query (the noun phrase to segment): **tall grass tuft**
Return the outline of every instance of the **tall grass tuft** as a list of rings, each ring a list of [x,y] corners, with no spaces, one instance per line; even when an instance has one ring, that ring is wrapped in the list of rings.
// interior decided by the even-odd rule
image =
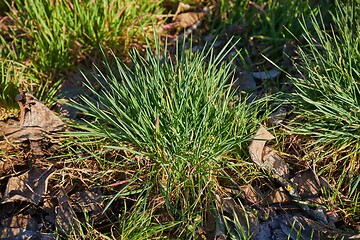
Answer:
[[[107,138],[112,143],[107,147],[125,149],[130,145],[137,151],[149,157],[154,164],[156,175],[154,179],[157,191],[163,196],[167,212],[175,219],[182,221],[190,232],[194,232],[201,224],[201,216],[204,211],[208,211],[212,201],[212,192],[217,186],[216,176],[222,168],[227,166],[226,157],[242,151],[245,143],[256,128],[260,107],[259,101],[246,104],[246,99],[236,100],[231,84],[234,78],[231,62],[226,63],[222,60],[232,48],[228,44],[216,57],[210,49],[194,53],[187,53],[178,46],[175,57],[171,58],[168,54],[166,48],[162,49],[157,41],[155,53],[148,49],[144,57],[134,50],[130,55],[133,62],[133,68],[128,68],[116,58],[117,69],[113,70],[108,63],[109,75],[100,72],[95,76],[97,89],[88,81],[88,87],[94,97],[82,96],[83,103],[75,106],[92,120],[85,123],[88,133],[76,133],[96,137]]]
[[[346,5],[337,2],[336,11],[331,14],[332,22],[324,22],[322,18],[316,18],[313,14],[311,18],[312,26],[315,30],[315,34],[311,34],[303,20],[302,27],[305,33],[306,46],[297,49],[301,60],[296,64],[302,77],[290,77],[297,90],[297,105],[302,121],[294,123],[296,133],[312,136],[317,140],[313,145],[320,155],[319,159],[320,173],[327,173],[330,179],[334,179],[335,192],[332,198],[333,202],[340,192],[348,196],[358,196],[359,182],[357,177],[360,172],[360,80],[360,5],[355,3]],[[354,197],[353,210],[360,208]],[[330,160],[326,163],[325,159]]]

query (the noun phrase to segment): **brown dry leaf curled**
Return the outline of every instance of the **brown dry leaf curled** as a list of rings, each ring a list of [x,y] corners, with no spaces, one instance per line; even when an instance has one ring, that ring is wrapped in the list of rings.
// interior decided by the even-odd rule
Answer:
[[[263,159],[264,153],[264,148],[266,144],[267,141],[274,139],[274,136],[269,132],[262,126],[260,126],[260,127],[256,134],[255,135],[254,139],[251,143],[249,147],[249,152],[252,160],[259,166],[263,168],[265,167]]]
[[[182,28],[187,28],[192,26],[202,19],[205,16],[206,12],[189,12],[185,13],[182,13],[176,16],[175,18],[175,22],[177,22],[178,26],[180,26]]]
[[[45,131],[50,132],[63,131],[65,126],[62,120],[58,117],[49,109],[45,105],[39,101],[32,95],[28,93],[20,94],[17,97],[20,108],[20,127],[38,127]]]
[[[249,147],[249,152],[252,160],[260,167],[265,170],[272,172],[272,174],[276,173],[275,175],[282,178],[287,179],[289,172],[288,168],[285,162],[272,148],[265,146],[267,141],[274,139],[274,136],[269,132],[261,125],[259,129],[255,135],[254,139]]]

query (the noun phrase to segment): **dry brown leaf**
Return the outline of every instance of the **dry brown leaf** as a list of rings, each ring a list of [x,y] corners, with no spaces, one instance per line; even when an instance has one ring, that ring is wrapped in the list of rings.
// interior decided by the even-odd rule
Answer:
[[[271,168],[275,169],[277,173],[283,177],[288,178],[289,176],[289,170],[284,160],[275,152],[273,148],[266,146],[265,146],[263,150],[263,155],[264,153],[263,159],[264,163],[268,166],[271,166]]]
[[[101,190],[98,188],[92,188],[94,189],[77,192],[70,196],[69,199],[70,204],[73,208],[74,212],[84,214],[82,213],[86,213],[90,218],[90,219],[98,224],[102,223],[105,219],[105,215],[103,214],[102,213],[104,209],[103,199],[104,200]]]
[[[252,142],[249,147],[249,151],[251,158],[257,165],[265,170],[269,171],[273,174],[275,173],[282,178],[287,179],[289,172],[288,168],[285,162],[272,148],[265,146],[267,141],[274,139],[274,136],[269,132],[261,125],[255,136]]]
[[[77,220],[76,214],[69,203],[67,195],[64,189],[62,187],[57,194],[58,204],[59,204],[55,209],[56,216],[55,218],[55,222],[57,229],[61,232],[66,235],[69,235],[70,233],[74,236],[80,236],[79,226],[79,222]]]
[[[40,156],[44,155],[42,148],[42,144],[41,140],[45,138],[51,140],[51,143],[58,143],[58,136],[55,132],[64,130],[65,126],[62,120],[49,110],[45,105],[38,101],[35,97],[28,93],[23,94],[19,94],[17,98],[20,108],[20,123],[8,123],[0,122],[0,133],[1,147],[2,151],[10,151],[15,145],[12,143],[21,143],[26,141],[30,141],[30,148],[34,156]]]
[[[20,214],[8,218],[2,219],[0,222],[0,239],[21,239],[23,238],[18,238],[21,234],[27,231],[31,231],[33,232],[37,231],[38,226],[36,222],[30,215],[26,215]]]
[[[89,191],[85,190],[86,191],[77,192],[70,196],[70,201],[74,211],[79,212],[91,212],[94,214],[101,212],[103,210],[102,207],[102,195],[100,189],[93,189]]]
[[[264,167],[263,154],[264,148],[267,141],[274,139],[274,136],[269,132],[262,126],[260,126],[260,127],[256,134],[255,135],[254,139],[250,145],[249,148],[249,152],[252,160],[259,166],[263,168]]]
[[[9,134],[4,136],[6,139],[7,140],[13,143],[18,143],[23,142],[28,140],[32,141],[36,141],[40,140],[44,138],[45,132],[40,128],[23,128],[19,127],[17,128],[13,128],[10,130],[14,130]]]
[[[174,15],[173,20],[174,21],[176,16],[182,12],[187,11],[191,9],[191,6],[189,4],[185,4],[181,2],[178,5],[177,9]]]
[[[241,205],[241,202],[236,202],[234,198],[230,197],[223,197],[216,194],[216,202],[218,214],[219,218],[221,218],[220,223],[217,227],[217,236],[222,236],[222,233],[224,233],[224,229],[223,223],[228,222],[228,224],[232,222],[230,231],[234,234],[241,239],[241,237],[244,237],[253,232],[258,224],[258,220],[256,216],[251,212]],[[245,234],[244,236],[241,234]]]
[[[264,202],[264,206],[267,206],[279,203],[288,203],[292,201],[291,197],[283,187],[281,187],[276,189],[275,189],[268,195],[266,197],[263,202]]]
[[[23,94],[18,94],[17,98],[20,108],[20,127],[31,127],[40,128],[47,132],[63,131],[65,126],[62,120],[58,117],[49,109],[42,103],[37,100],[34,96],[28,93]]]
[[[254,204],[257,203],[259,203],[262,199],[262,197],[260,191],[257,189],[256,191],[253,186],[249,185],[245,185],[247,186],[241,186],[241,189],[244,193],[246,197],[246,200]]]
[[[313,203],[321,204],[322,202],[319,197],[321,192],[321,186],[319,186],[313,173],[310,169],[306,171],[297,173],[290,181],[296,185],[298,192],[302,200],[309,201]],[[268,205],[271,205],[277,203],[288,203],[292,201],[292,200],[283,187],[278,188],[273,190],[266,198],[264,202]],[[325,181],[321,181],[322,187],[326,187]]]
[[[187,28],[192,26],[202,19],[206,14],[206,12],[186,12],[188,13],[184,13],[178,14],[175,18],[175,20],[181,28]]]
[[[15,158],[17,160],[10,159],[3,157],[1,158],[0,159],[0,180],[6,178],[9,173],[13,171],[14,165],[19,164],[23,164],[23,161],[19,159]],[[1,146],[1,149],[4,151],[3,146]],[[0,144],[1,145],[1,142]]]
[[[22,201],[29,202],[36,204],[36,205],[43,201],[43,199],[47,192],[48,181],[50,177],[54,171],[50,168],[44,171],[44,170],[37,168],[33,168],[20,175],[15,177],[11,177],[8,181],[6,189],[4,195],[1,202],[2,204],[10,202],[18,201]]]
[[[301,172],[297,173],[295,177],[292,180],[297,186],[298,191],[302,198],[310,198],[319,196],[321,192],[321,186],[317,182],[316,177],[313,172],[310,169],[303,172]],[[320,180],[321,183],[325,188],[326,186],[325,182]]]
[[[0,137],[3,137],[11,134],[19,130],[20,127],[18,122],[13,122],[7,123],[0,121]]]

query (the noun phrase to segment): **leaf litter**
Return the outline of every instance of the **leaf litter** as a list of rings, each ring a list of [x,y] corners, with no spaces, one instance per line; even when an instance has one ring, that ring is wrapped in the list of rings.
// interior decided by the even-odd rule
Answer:
[[[265,127],[260,126],[253,140],[249,146],[249,151],[252,161],[267,174],[274,182],[273,187],[269,190],[260,189],[250,185],[244,186],[237,186],[237,190],[222,187],[222,193],[218,192],[214,193],[216,197],[216,207],[215,230],[209,239],[226,239],[230,236],[235,239],[246,239],[250,236],[256,240],[285,239],[335,239],[339,238],[344,239],[357,239],[357,235],[350,231],[345,231],[341,228],[338,229],[340,218],[336,210],[329,209],[325,208],[327,200],[323,193],[330,188],[325,179],[316,175],[312,169],[303,170],[293,173],[281,156],[270,146],[266,146],[275,138]],[[226,176],[236,185],[235,181],[229,176]],[[206,226],[212,226],[208,222]]]
[[[295,173],[294,177],[290,178],[291,174],[286,162],[277,154],[273,148],[266,146],[267,143],[275,138],[271,133],[261,125],[249,147],[250,156],[254,163],[270,176],[279,187],[272,190],[267,195],[261,202],[261,206],[267,210],[263,211],[270,213],[266,220],[257,225],[257,230],[253,232],[253,239],[274,239],[274,235],[278,239],[309,239],[313,236],[313,239],[332,239],[335,237],[348,237],[352,235],[340,231],[335,224],[338,220],[337,215],[324,207],[325,203],[322,197],[322,189],[329,188],[324,180],[316,175],[311,169]]]
[[[0,182],[2,186],[6,186],[4,190],[0,192],[0,239],[56,239],[55,231],[65,236],[71,235],[80,237],[80,223],[85,214],[90,214],[90,218],[98,223],[102,223],[105,215],[102,214],[104,201],[100,188],[94,188],[82,190],[78,189],[72,193],[70,189],[65,189],[57,184],[53,185],[58,181],[50,180],[63,171],[61,161],[52,163],[46,157],[55,154],[61,144],[61,131],[65,130],[65,123],[42,103],[29,93],[24,93],[17,97],[20,108],[20,114],[19,121],[0,122],[0,133],[1,149],[4,153],[0,162]]]
[[[57,132],[65,130],[65,124],[43,104],[30,94],[26,93],[19,96],[20,114],[20,122],[0,122],[0,132],[1,150],[8,152],[26,148],[26,159],[30,159],[30,163],[17,158],[5,159],[0,160],[0,179],[3,183],[7,180],[5,192],[0,192],[1,201],[0,212],[0,238],[33,237],[44,239],[55,239],[53,232],[57,229],[63,235],[73,234],[79,237],[82,219],[85,214],[89,214],[94,222],[103,223],[105,217],[102,213],[104,208],[103,194],[100,189],[87,187],[82,189],[75,185],[70,189],[63,187],[49,186],[49,182],[54,175],[59,174],[60,165],[44,165],[35,159],[42,158],[52,154],[47,150],[54,145],[56,150],[61,142],[61,135]],[[324,206],[326,200],[322,193],[322,189],[329,187],[324,179],[320,178],[310,168],[304,171],[293,173],[286,163],[273,147],[267,145],[275,138],[266,128],[261,126],[249,148],[249,152],[253,162],[273,179],[274,187],[268,191],[251,186],[239,186],[237,194],[229,194],[230,190],[226,189],[227,194],[215,193],[216,199],[216,209],[218,220],[213,215],[211,223],[204,222],[204,228],[211,225],[215,222],[212,235],[208,235],[208,239],[225,239],[231,234],[239,238],[252,235],[252,239],[326,239],[342,238],[357,239],[350,233],[342,232],[335,226],[339,219],[335,211],[316,206]],[[163,26],[164,30],[178,34],[183,29],[188,29],[187,33],[198,27],[207,11],[195,10],[190,5],[179,3],[176,13],[164,17],[173,17],[170,23]],[[253,92],[256,98],[260,93],[256,92],[257,86],[255,79],[265,80],[277,78],[281,72],[275,69],[270,71],[252,72],[241,71],[237,81],[240,91]],[[270,117],[269,122],[273,125],[279,125],[286,117],[286,110],[280,106]],[[129,181],[115,179],[120,183]],[[237,30],[243,26],[235,26]]]
[[[88,215],[93,222],[100,225],[109,221],[104,213],[104,197],[100,188],[74,184],[70,188],[60,185],[55,185],[51,179],[57,175],[61,175],[61,165],[49,163],[45,164],[38,160],[53,154],[46,150],[55,145],[55,151],[61,143],[61,133],[65,128],[65,123],[31,94],[26,93],[19,97],[20,113],[20,122],[0,122],[1,144],[3,151],[10,152],[28,145],[25,151],[26,158],[21,159],[11,158],[10,163],[3,157],[0,167],[2,185],[6,182],[5,191],[0,193],[1,199],[1,208],[0,213],[1,225],[0,238],[23,237],[31,237],[45,239],[55,239],[54,231],[64,235],[81,236],[81,224]],[[230,190],[224,188],[227,194],[215,193],[216,199],[216,217],[212,216],[212,223],[204,222],[204,228],[212,229],[212,234],[207,234],[207,239],[226,239],[230,234],[239,238],[250,236],[254,239],[300,239],[309,239],[311,234],[316,239],[331,239],[337,236],[343,236],[350,239],[351,233],[342,232],[335,226],[339,219],[335,211],[317,206],[325,206],[325,200],[321,189],[329,187],[323,179],[315,175],[311,169],[304,171],[293,173],[281,156],[268,144],[276,138],[264,127],[260,127],[249,147],[249,152],[253,162],[273,179],[275,187],[267,192],[252,186],[239,186],[238,193],[229,195]],[[274,119],[280,122],[286,118],[286,111],[280,108],[272,117],[277,118],[280,114],[280,120]],[[120,183],[129,181],[116,179]],[[37,143],[38,148],[34,147],[33,143]]]

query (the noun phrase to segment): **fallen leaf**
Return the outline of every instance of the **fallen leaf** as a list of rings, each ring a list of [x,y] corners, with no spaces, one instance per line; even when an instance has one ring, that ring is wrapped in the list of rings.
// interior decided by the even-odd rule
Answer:
[[[18,214],[18,215],[3,219],[0,222],[0,238],[3,239],[24,239],[18,237],[22,235],[28,231],[30,231],[34,233],[38,230],[38,226],[35,220],[29,215]]]
[[[322,187],[326,188],[328,187],[324,181],[320,177],[321,186],[317,182],[313,172],[311,170],[307,170],[302,172],[297,173],[290,181],[292,183],[296,186],[298,193],[302,200],[308,201],[312,203],[323,204],[319,197],[321,193],[321,189]],[[283,187],[278,188],[274,190],[266,197],[264,201],[267,205],[271,205],[277,203],[288,203],[292,201],[292,200]]]
[[[261,126],[257,133],[256,132],[255,138],[249,147],[250,156],[255,163],[268,172],[271,177],[278,182],[297,203],[300,208],[315,219],[319,220],[327,224],[327,220],[321,208],[314,210],[309,207],[308,204],[301,202],[301,198],[295,184],[288,180],[288,169],[285,162],[271,150],[266,151],[265,145],[267,140],[270,140],[274,138],[272,134],[267,131],[266,129]],[[277,195],[276,198],[280,198]]]
[[[316,221],[310,219],[299,212],[291,211],[292,212],[280,213],[275,215],[271,217],[267,220],[259,224],[258,231],[254,232],[251,239],[256,240],[284,239],[290,240],[301,239],[305,240],[312,239],[346,239],[350,236],[349,232],[339,231],[338,229],[334,229],[323,223]]]
[[[262,197],[260,191],[257,189],[256,191],[251,185],[247,185],[245,186],[241,186],[241,189],[244,193],[246,200],[252,204],[254,204],[259,203],[262,199]]]
[[[41,156],[45,155],[44,151],[42,149],[41,144],[42,146],[41,141],[36,141],[32,140],[31,142],[30,140],[30,147],[32,154],[32,155],[37,156]]]
[[[98,225],[104,217],[104,215],[102,215],[103,207],[103,197],[101,192],[99,188],[94,188],[89,191],[90,190],[88,190],[77,192],[73,194],[69,197],[69,202],[75,212],[82,213],[89,215],[91,219],[95,221]]]
[[[177,9],[174,15],[173,20],[174,21],[176,16],[182,12],[187,11],[191,9],[191,6],[189,4],[185,4],[181,2],[178,5]]]
[[[226,230],[231,232],[233,236],[235,236],[240,239],[249,235],[253,232],[258,224],[258,219],[253,213],[249,211],[243,206],[241,202],[237,203],[232,197],[222,197],[216,194],[216,201],[218,216],[219,218],[219,222],[217,226],[216,237],[224,237],[223,233],[225,232],[224,226],[226,226]]]
[[[20,127],[37,127],[47,132],[53,132],[65,130],[64,129],[65,126],[62,120],[58,117],[49,109],[45,105],[39,101],[32,95],[28,93],[20,94],[17,97],[20,108]]]
[[[249,148],[249,152],[252,160],[259,166],[263,168],[265,167],[263,160],[263,152],[266,142],[270,140],[274,139],[274,136],[269,132],[262,126],[260,126],[260,127],[256,134],[255,135],[254,139],[250,145]]]
[[[284,160],[275,152],[273,148],[266,146],[265,146],[263,150],[263,160],[265,165],[269,167],[269,166],[273,169],[275,169],[278,174],[285,178],[288,178],[289,176],[289,170]]]
[[[192,26],[202,19],[206,14],[206,12],[186,12],[188,13],[184,13],[178,14],[175,18],[175,22],[182,28],[187,28]]]
[[[270,79],[275,78],[280,74],[280,71],[276,69],[272,69],[274,70],[264,71],[256,72],[252,72],[252,76],[258,79],[266,80]]]
[[[56,227],[59,231],[65,235],[67,235],[71,234],[74,236],[80,236],[79,223],[77,219],[76,215],[70,204],[66,193],[64,189],[62,187],[57,194],[58,204],[59,204],[55,209],[56,216],[55,219],[55,223]]]
[[[292,202],[292,200],[290,196],[287,192],[283,187],[282,187],[272,190],[263,200],[264,206],[270,206],[276,204],[280,204]]]
[[[10,151],[13,147],[13,143],[20,143],[28,141],[30,142],[30,148],[33,156],[41,156],[45,154],[42,149],[43,144],[41,140],[47,138],[53,144],[58,142],[59,135],[55,133],[55,132],[64,130],[65,126],[61,119],[49,110],[45,105],[38,101],[35,97],[28,93],[23,94],[19,94],[17,98],[20,108],[20,123],[9,123],[0,122],[0,141],[1,149],[4,151]]]
[[[47,192],[48,181],[54,171],[50,168],[45,171],[39,168],[33,168],[20,175],[15,177],[11,177],[8,181],[6,189],[4,195],[1,202],[2,204],[10,202],[19,201],[23,201],[33,203],[37,205],[38,204],[43,201],[44,197]]]
[[[309,169],[305,171],[297,173],[293,179],[292,180],[297,186],[298,191],[302,198],[311,198],[318,197],[321,193],[321,188],[323,187],[327,188],[325,181],[324,180],[323,182],[321,177],[320,180],[321,187],[318,183],[315,176],[313,171]]]
[[[20,127],[18,122],[10,121],[12,122],[6,123],[0,120],[0,137],[2,137],[2,138],[15,132],[19,130]]]
[[[233,88],[238,89],[241,91],[253,91],[257,88],[256,83],[252,75],[248,72],[240,72],[237,77],[238,77],[236,81],[234,82],[233,87]]]
[[[337,238],[342,239],[349,236],[349,235],[343,232],[338,231],[331,228],[326,224],[324,224],[318,221],[313,220],[304,216],[295,215],[295,216],[290,217],[285,221],[281,223],[281,228],[284,233],[292,237],[289,239],[305,239],[303,240],[312,239],[333,239]]]
[[[20,127],[16,128],[12,128],[12,132],[7,134],[8,135],[4,135],[4,138],[9,141],[13,143],[18,143],[30,140],[31,141],[37,141],[43,139],[45,134],[43,130],[40,128],[23,128]]]

